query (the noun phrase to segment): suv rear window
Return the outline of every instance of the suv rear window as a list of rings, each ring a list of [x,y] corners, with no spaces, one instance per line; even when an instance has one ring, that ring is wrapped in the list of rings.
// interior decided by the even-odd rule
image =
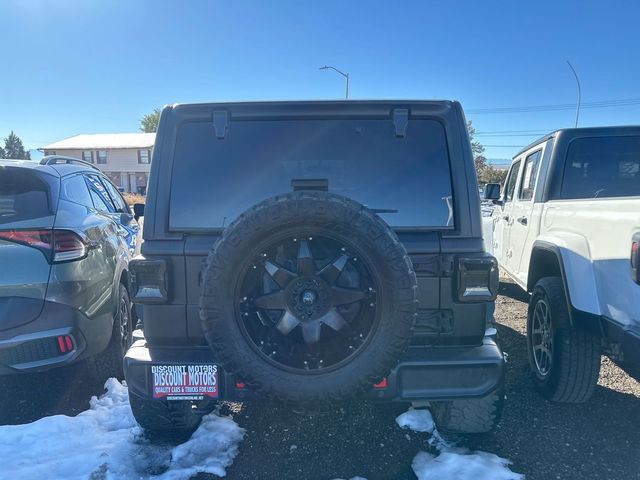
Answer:
[[[232,121],[225,139],[217,140],[212,123],[185,123],[178,130],[173,167],[170,206],[170,230],[216,229],[227,225],[246,209],[271,196],[292,191],[292,181],[316,179],[328,186],[328,191],[349,197],[379,211],[387,223],[394,227],[453,227],[451,184],[449,158],[444,128],[439,122],[432,120],[410,120],[405,138],[396,138],[393,122],[389,120],[354,119],[326,120]]]
[[[640,195],[640,136],[612,136],[604,137],[579,138],[570,143],[565,165],[561,193],[561,198],[569,199],[635,196]]]
[[[37,219],[51,216],[52,214],[49,198],[49,188],[47,184],[37,173],[27,169],[4,167],[0,167],[0,224],[5,224]]]

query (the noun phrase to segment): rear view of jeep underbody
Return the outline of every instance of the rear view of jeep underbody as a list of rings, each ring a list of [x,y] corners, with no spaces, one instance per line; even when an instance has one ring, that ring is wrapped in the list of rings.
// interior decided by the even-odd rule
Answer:
[[[181,105],[164,108],[156,141],[146,207],[142,254],[130,267],[133,299],[144,320],[144,336],[134,344],[125,357],[125,372],[134,416],[147,431],[158,433],[188,433],[197,427],[201,414],[211,410],[217,401],[265,398],[317,408],[357,396],[376,400],[429,404],[442,431],[486,432],[496,424],[501,410],[504,361],[492,323],[498,273],[495,259],[484,252],[475,175],[461,107],[455,102],[378,102],[300,102]]]

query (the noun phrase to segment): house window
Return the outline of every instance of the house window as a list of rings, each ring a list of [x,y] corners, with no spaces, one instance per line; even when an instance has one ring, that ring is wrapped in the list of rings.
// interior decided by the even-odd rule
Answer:
[[[100,164],[106,164],[107,162],[107,151],[105,150],[99,150],[95,153],[97,153],[97,163]]]
[[[141,164],[149,164],[150,162],[150,150],[138,150],[138,163]]]
[[[93,155],[93,151],[83,151],[82,154],[82,159],[87,162],[92,163],[94,163]]]
[[[52,155],[56,155],[56,152],[54,151],[49,150],[45,150],[45,156]]]

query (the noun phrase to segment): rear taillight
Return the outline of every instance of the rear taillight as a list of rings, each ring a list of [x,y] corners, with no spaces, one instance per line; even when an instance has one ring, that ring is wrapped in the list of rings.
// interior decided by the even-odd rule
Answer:
[[[458,258],[457,267],[457,291],[458,301],[465,302],[492,301],[496,299],[499,282],[499,273],[497,261],[491,256],[480,257]]]
[[[156,259],[152,260],[139,256],[129,262],[129,276],[133,302],[141,304],[156,304],[165,303],[168,298],[167,264],[163,259]]]
[[[70,352],[74,350],[74,346],[72,338],[70,335],[63,335],[57,337],[58,350],[61,354]]]
[[[54,230],[53,262],[64,262],[84,258],[87,254],[87,245],[82,238],[72,231],[64,230]]]
[[[56,263],[64,262],[81,259],[85,257],[87,253],[87,244],[79,235],[72,231],[66,230],[35,229],[33,230],[8,230],[0,231],[0,240],[3,240],[24,245],[35,248],[41,251],[49,262]]]

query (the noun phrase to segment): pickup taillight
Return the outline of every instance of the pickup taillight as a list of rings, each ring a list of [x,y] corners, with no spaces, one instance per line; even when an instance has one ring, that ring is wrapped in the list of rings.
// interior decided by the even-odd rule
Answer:
[[[166,303],[168,299],[168,290],[167,267],[166,261],[161,259],[146,259],[140,255],[129,262],[129,278],[132,297],[132,302],[140,304],[157,304]]]
[[[640,271],[638,268],[638,257],[639,253],[638,252],[640,240],[640,234],[636,234],[632,240],[631,249],[630,259],[632,278],[636,283],[640,284]]]
[[[497,295],[499,280],[499,273],[497,261],[494,257],[488,256],[481,257],[459,257],[457,260],[457,301],[465,302],[494,301]]]

